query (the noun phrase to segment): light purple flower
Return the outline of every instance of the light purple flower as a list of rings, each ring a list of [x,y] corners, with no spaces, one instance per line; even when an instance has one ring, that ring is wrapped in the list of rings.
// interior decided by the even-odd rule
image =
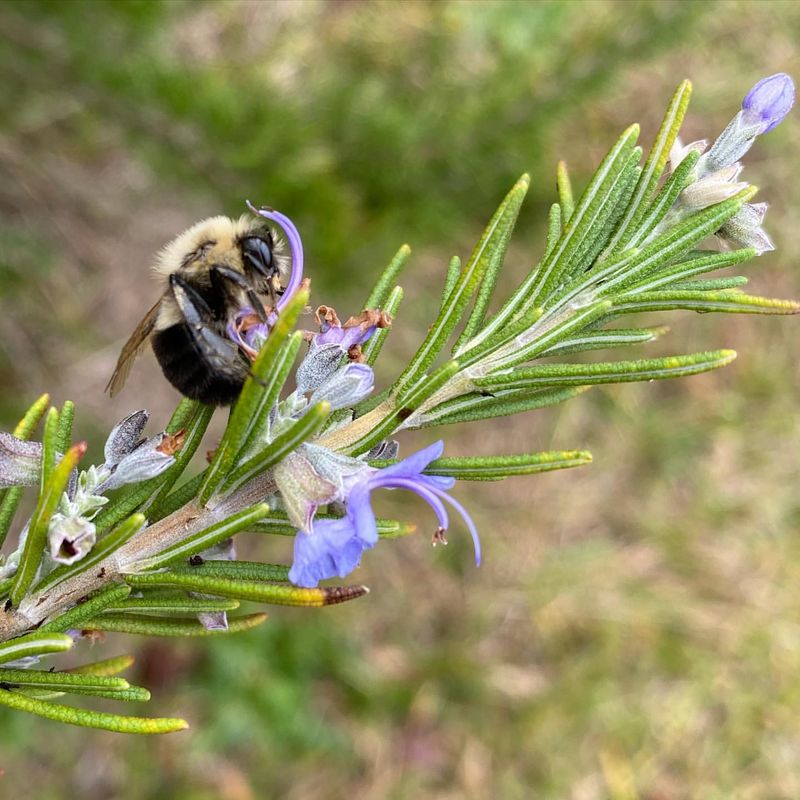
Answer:
[[[334,309],[324,305],[317,308],[315,316],[320,327],[320,333],[312,335],[308,352],[297,370],[296,377],[298,390],[302,395],[319,389],[332,379],[342,368],[345,357],[351,362],[362,362],[361,345],[368,341],[377,329],[389,327],[391,323],[391,316],[385,312],[376,310],[364,310],[361,314],[349,318],[342,326]],[[356,364],[344,364],[344,368],[351,367],[350,377],[358,376],[366,388],[368,370],[371,377],[371,369],[366,365],[358,363],[359,369],[355,369]],[[372,388],[371,383],[364,393],[369,393]]]
[[[378,540],[377,524],[370,502],[372,492],[377,489],[406,489],[414,492],[427,501],[436,514],[439,524],[434,541],[441,541],[450,523],[445,503],[453,507],[461,516],[469,530],[475,547],[476,563],[480,565],[480,541],[474,524],[464,507],[446,493],[455,484],[455,480],[447,477],[424,475],[423,470],[443,452],[443,442],[439,441],[391,466],[381,469],[367,468],[355,475],[347,488],[346,516],[336,519],[317,520],[310,532],[299,531],[295,539],[293,564],[289,574],[290,579],[296,586],[315,587],[319,581],[334,577],[345,577],[358,565],[363,551],[374,547]]]
[[[291,274],[283,293],[276,303],[278,312],[283,308],[294,293],[301,285],[303,277],[304,255],[301,238],[297,229],[291,219],[282,213],[268,207],[256,208],[247,200],[247,205],[251,212],[278,224],[286,235],[289,244],[291,259]]]
[[[287,284],[281,296],[277,301],[275,311],[269,313],[266,322],[261,322],[252,308],[244,307],[237,314],[235,318],[228,323],[227,330],[229,337],[241,347],[253,360],[277,320],[277,315],[303,283],[304,252],[300,235],[292,220],[282,213],[266,207],[256,208],[249,200],[245,202],[252,213],[278,224],[287,237],[291,259],[291,273]]]
[[[795,89],[794,84],[790,76],[784,73],[778,73],[761,80],[751,89],[743,100],[742,107],[747,123],[758,122],[761,126],[761,134],[765,133],[776,127],[786,116],[793,106],[795,95]]]

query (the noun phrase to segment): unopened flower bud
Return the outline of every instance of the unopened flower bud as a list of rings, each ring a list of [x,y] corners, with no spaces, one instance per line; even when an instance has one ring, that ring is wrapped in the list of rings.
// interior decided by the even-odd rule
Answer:
[[[372,392],[374,385],[374,374],[372,368],[365,364],[350,363],[335,372],[327,381],[314,391],[310,399],[312,404],[324,401],[329,402],[333,410],[354,406]]]
[[[135,450],[142,442],[141,436],[150,414],[145,410],[141,410],[131,414],[116,425],[112,430],[105,444],[104,451],[105,461],[108,466],[115,466],[121,459]]]
[[[31,485],[37,482],[41,467],[42,447],[40,443],[26,441],[19,439],[8,433],[0,432],[0,488]]]
[[[749,123],[758,123],[761,127],[760,133],[766,133],[778,125],[786,116],[793,106],[795,95],[795,88],[791,77],[784,73],[778,73],[761,80],[748,92],[742,104],[745,118]]]
[[[746,202],[733,217],[728,220],[716,234],[724,249],[739,248],[752,248],[756,250],[757,255],[775,249],[774,245],[763,227],[762,223],[768,207],[767,203],[750,204]]]
[[[97,488],[97,494],[102,493],[126,484],[147,480],[160,474],[174,463],[175,459],[171,453],[174,449],[169,445],[171,438],[167,433],[161,433],[145,441],[134,450],[120,460],[110,477],[103,484]]]

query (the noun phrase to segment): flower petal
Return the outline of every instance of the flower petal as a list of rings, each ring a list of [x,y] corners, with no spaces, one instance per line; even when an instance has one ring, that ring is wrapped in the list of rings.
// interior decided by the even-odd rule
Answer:
[[[345,517],[338,519],[328,519],[318,521],[312,534],[300,530],[295,537],[293,563],[289,573],[289,579],[294,585],[310,588],[316,587],[320,581],[335,577],[344,577],[358,566],[365,545],[356,535],[350,520]]]

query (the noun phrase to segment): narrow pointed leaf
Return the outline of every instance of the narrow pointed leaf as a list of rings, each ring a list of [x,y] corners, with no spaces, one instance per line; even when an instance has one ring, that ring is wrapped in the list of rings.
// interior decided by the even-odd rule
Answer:
[[[56,451],[62,453],[66,452],[71,442],[72,431],[75,413],[75,407],[72,401],[66,400],[63,405],[59,415],[56,444]]]
[[[458,279],[461,269],[461,259],[455,254],[449,261],[445,276],[445,279],[439,306],[440,312],[446,303]]]
[[[524,175],[511,190],[498,208],[468,261],[462,270],[453,289],[421,346],[395,384],[394,390],[399,391],[416,382],[431,366],[460,320],[478,289],[490,262],[505,252],[511,232],[510,220],[515,219],[520,205],[529,185],[529,178]]]
[[[170,733],[188,728],[188,723],[180,719],[131,717],[85,710],[24,696],[10,691],[0,690],[0,704],[52,720],[83,727],[99,729],[122,733],[151,734]]]
[[[564,160],[558,162],[557,169],[557,188],[559,199],[559,205],[561,220],[565,226],[574,212],[575,205],[573,190],[566,163]]]
[[[128,598],[117,603],[107,609],[108,613],[121,613],[179,615],[228,611],[236,610],[240,604],[238,600],[232,599],[207,599],[187,597],[146,597]]]
[[[258,562],[238,561],[207,560],[199,565],[172,568],[168,573],[180,576],[192,576],[221,578],[250,581],[283,582],[288,582],[288,575],[289,567],[278,564],[267,564]],[[324,519],[324,514],[319,516]]]
[[[292,330],[300,314],[308,301],[308,290],[297,291],[282,311],[252,366],[251,373],[233,410],[228,424],[208,470],[205,484],[201,492],[201,502],[205,503],[229,474],[237,457],[245,447],[253,428],[264,413],[268,413],[278,396],[300,347],[301,339],[299,335],[291,336]]]
[[[49,394],[43,394],[34,402],[14,429],[13,434],[16,438],[27,441],[31,438],[39,422],[44,415],[49,405],[50,399]],[[0,547],[3,544],[13,521],[18,506],[24,491],[23,487],[12,487],[0,494]]]
[[[701,291],[705,292],[718,291],[741,288],[749,283],[749,279],[744,276],[732,276],[728,278],[711,279],[691,281],[683,281],[671,283],[670,287],[675,290],[686,291]]]
[[[588,185],[555,248],[538,268],[529,273],[498,313],[491,318],[477,339],[487,338],[508,323],[517,313],[522,306],[529,307],[538,305],[537,299],[546,295],[550,287],[556,283],[561,273],[569,264],[574,254],[583,248],[588,237],[596,233],[592,229],[598,215],[608,213],[608,203],[611,193],[618,184],[633,152],[638,134],[638,126],[634,125],[625,131],[609,152]]]
[[[675,310],[679,309],[708,312],[771,314],[795,314],[800,312],[800,304],[793,301],[752,296],[731,290],[719,292],[706,292],[667,290],[630,295],[624,295],[615,299],[613,305],[613,313],[629,313],[647,311]]]
[[[544,258],[549,257],[556,245],[562,233],[562,212],[561,207],[557,202],[551,205],[548,217],[548,232],[547,232]]]
[[[153,617],[142,615],[112,614],[104,614],[89,622],[84,626],[83,630],[97,630],[158,637],[200,637],[224,635],[248,630],[266,621],[267,615],[263,613],[257,613],[234,618],[228,617],[228,629],[208,629],[195,619],[174,619],[166,617]]]
[[[187,422],[185,438],[179,450],[175,455],[175,462],[165,472],[153,479],[158,488],[152,500],[148,503],[147,507],[163,501],[185,470],[201,443],[215,410],[212,406],[198,405],[195,415]]]
[[[152,557],[127,565],[126,569],[137,571],[160,568],[182,558],[187,558],[231,537],[240,531],[245,530],[260,519],[266,516],[270,511],[269,504],[261,503],[232,515],[217,523],[190,536]]]
[[[415,427],[427,427],[479,420],[515,414],[531,410],[555,405],[570,399],[585,391],[584,387],[536,391],[523,390],[519,391],[500,391],[493,395],[474,394],[464,396],[442,404],[428,412],[419,421]]]
[[[586,331],[557,343],[543,352],[543,356],[552,356],[578,352],[612,348],[652,342],[668,331],[667,327],[655,327],[651,328],[613,329]]]
[[[411,248],[405,243],[400,248],[381,275],[369,295],[364,305],[364,309],[374,309],[381,308],[385,309],[385,305],[395,285],[411,254]]]
[[[71,637],[60,633],[34,632],[0,643],[0,663],[19,660],[26,657],[66,651],[72,647],[73,641]]]
[[[492,376],[474,381],[477,385],[490,390],[494,388],[506,390],[575,385],[587,385],[658,380],[697,374],[724,366],[736,358],[736,353],[730,349],[686,355],[628,361],[581,364],[549,364],[516,370],[513,374]]]
[[[80,629],[83,623],[96,616],[105,609],[121,600],[129,595],[131,590],[129,586],[122,584],[115,584],[101,590],[74,606],[64,613],[50,620],[40,627],[40,631],[57,631],[61,632],[73,629]]]
[[[173,586],[186,590],[263,603],[294,606],[317,607],[339,603],[360,597],[367,593],[368,589],[362,586],[336,586],[307,589],[287,585],[209,576],[170,571],[166,572],[132,575],[127,578],[136,587],[161,586]]]
[[[313,436],[321,429],[330,413],[330,403],[320,402],[307,410],[303,417],[290,428],[270,443],[264,446],[262,450],[237,468],[223,483],[222,491],[228,493],[233,492],[253,478],[271,468],[285,457],[289,452],[293,452],[302,443]]]
[[[425,474],[446,476],[462,480],[478,481],[497,480],[512,476],[525,475],[580,466],[591,462],[592,458],[590,453],[585,451],[550,451],[540,453],[485,457],[443,458],[434,461],[424,470]]]
[[[46,544],[49,521],[55,511],[68,482],[70,474],[86,451],[86,443],[79,443],[70,448],[64,455],[58,465],[51,469],[49,477],[44,483],[37,505],[31,518],[28,534],[10,595],[14,605],[18,605],[30,587],[36,575]],[[55,445],[56,430],[52,429],[49,439],[45,438],[43,453],[43,475],[47,471],[48,453]],[[49,418],[57,424],[57,416]]]
[[[460,335],[453,348],[453,354],[475,335],[483,323],[488,305],[493,295],[497,281],[519,213],[530,183],[530,176],[524,175],[515,186],[504,209],[496,234],[488,240],[485,252],[486,264],[482,271],[482,277],[478,282],[477,295],[474,306]]]
[[[56,691],[70,691],[72,687],[111,691],[128,689],[130,685],[127,680],[117,677],[111,677],[29,669],[0,668],[0,684],[12,684],[20,686],[37,686]]]
[[[625,248],[617,247],[613,255],[640,245],[643,241],[653,236],[654,232],[675,204],[680,194],[692,181],[696,165],[700,157],[699,152],[693,151],[685,157],[667,180],[652,202],[639,222],[635,230],[631,231]]]
[[[733,266],[755,257],[756,252],[752,247],[729,252],[719,253],[707,253],[672,264],[638,279],[629,284],[621,283],[620,287],[631,292],[651,291],[697,275]]]
[[[135,660],[133,656],[129,655],[122,655],[86,664],[66,670],[68,672],[78,674],[102,676],[114,676],[132,666]]]
[[[391,330],[391,327],[377,329],[366,343],[362,347],[362,353],[364,358],[364,362],[370,365],[374,365],[380,353]],[[383,310],[389,314],[394,319],[405,294],[400,286],[395,286],[388,296],[383,306]]]
[[[621,220],[608,248],[612,252],[617,248],[623,247],[643,216],[650,201],[669,157],[670,150],[676,139],[690,101],[692,86],[690,81],[684,80],[678,87],[672,98],[653,145],[648,155],[645,165],[625,214]]]

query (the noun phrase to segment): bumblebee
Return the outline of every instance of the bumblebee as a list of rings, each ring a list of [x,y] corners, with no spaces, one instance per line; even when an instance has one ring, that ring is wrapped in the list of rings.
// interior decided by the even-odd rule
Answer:
[[[227,333],[241,309],[249,307],[262,322],[267,321],[268,307],[275,306],[290,266],[284,243],[262,218],[243,217],[238,220],[217,216],[199,222],[178,236],[160,252],[152,269],[162,285],[163,294],[147,313],[123,347],[106,390],[114,397],[124,383],[134,360],[149,342],[167,380],[186,397],[213,405],[229,405],[237,398],[250,371],[250,360]]]

